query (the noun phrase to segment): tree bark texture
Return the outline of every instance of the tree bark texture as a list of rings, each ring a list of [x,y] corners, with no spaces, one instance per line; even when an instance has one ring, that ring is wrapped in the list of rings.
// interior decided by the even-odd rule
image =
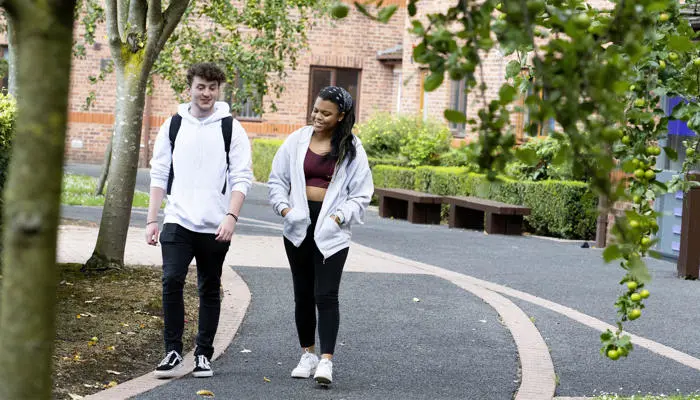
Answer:
[[[50,399],[52,390],[51,373],[53,344],[55,337],[54,319],[56,288],[56,249],[68,100],[75,0],[32,1],[17,0],[0,2],[13,20],[17,45],[17,82],[22,91],[18,99],[17,127],[5,193],[3,240],[4,242],[2,292],[0,300],[0,400],[25,398]]]

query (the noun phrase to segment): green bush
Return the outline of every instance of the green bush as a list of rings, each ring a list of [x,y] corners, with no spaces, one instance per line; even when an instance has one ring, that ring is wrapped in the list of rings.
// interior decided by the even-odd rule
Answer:
[[[12,138],[14,131],[16,108],[15,101],[11,96],[0,93],[0,193],[4,187],[10,157]]]
[[[401,188],[414,189],[415,173],[415,169],[401,167],[382,165],[376,165],[372,170],[374,187],[387,188]]]
[[[14,100],[11,96],[0,93],[0,234],[2,231],[2,219],[4,195],[3,194],[4,186],[7,174],[11,151],[12,138],[14,133],[16,110],[16,104]],[[0,256],[2,253],[2,241],[0,238]]]
[[[422,165],[438,165],[440,160],[440,155],[448,151],[450,143],[450,131],[444,123],[433,120],[424,120],[420,115],[408,116],[394,116],[384,113],[378,113],[366,122],[357,126],[356,130],[369,157],[385,159],[397,159],[396,164],[415,166]]]
[[[284,141],[279,139],[254,139],[252,147],[252,158],[254,178],[258,181],[264,183],[268,181],[273,159],[277,151]]]
[[[586,183],[566,181],[547,181],[539,182],[517,181],[505,178],[490,183],[484,175],[470,172],[468,168],[452,167],[419,167],[415,169],[378,165],[373,168],[375,186],[380,187],[406,188],[441,195],[455,195],[472,196],[500,201],[512,204],[526,205],[531,208],[531,215],[525,217],[526,229],[536,234],[571,239],[589,239],[594,236],[596,225],[596,211],[597,199],[588,189]]]
[[[558,180],[587,181],[588,179],[585,173],[585,168],[574,169],[571,160],[567,158],[563,163],[559,164],[553,163],[558,153],[568,150],[563,147],[567,145],[556,138],[552,137],[546,137],[544,138],[533,138],[521,145],[520,148],[534,150],[539,161],[536,165],[528,165],[520,161],[516,160],[510,163],[506,166],[505,173],[512,178],[521,180],[540,181],[551,179]],[[584,161],[584,165],[589,161]]]

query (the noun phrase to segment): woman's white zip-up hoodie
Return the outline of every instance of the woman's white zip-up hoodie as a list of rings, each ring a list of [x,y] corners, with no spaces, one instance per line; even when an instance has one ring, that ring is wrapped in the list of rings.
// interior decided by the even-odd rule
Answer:
[[[215,102],[215,113],[202,120],[191,115],[189,111],[190,104],[181,104],[177,110],[182,119],[181,127],[176,138],[174,151],[172,150],[169,136],[170,118],[162,125],[156,139],[151,162],[151,185],[166,190],[172,161],[174,170],[171,194],[167,196],[164,223],[176,223],[189,230],[201,233],[215,233],[228,211],[232,191],[238,191],[246,195],[252,183],[251,156],[250,143],[246,133],[238,120],[233,119],[231,142],[229,152],[229,170],[227,175],[226,153],[221,124],[223,118],[230,116],[230,108],[226,102]],[[222,195],[224,183],[227,189]]]
[[[351,225],[355,223],[363,224],[366,210],[370,202],[374,187],[366,154],[358,137],[353,140],[357,153],[356,158],[348,165],[347,158],[336,168],[327,190],[314,232],[314,239],[324,259],[349,246],[351,235]],[[269,201],[277,215],[286,208],[291,208],[284,218],[283,235],[297,247],[304,241],[308,227],[311,223],[306,194],[306,183],[303,165],[313,131],[313,126],[306,126],[291,134],[279,149],[274,158],[268,183],[269,193]],[[340,226],[330,216],[336,214],[343,222]]]

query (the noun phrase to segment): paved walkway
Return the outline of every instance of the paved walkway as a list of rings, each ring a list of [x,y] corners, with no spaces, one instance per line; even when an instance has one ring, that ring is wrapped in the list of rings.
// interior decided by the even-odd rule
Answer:
[[[334,370],[336,381],[330,390],[320,390],[311,382],[287,378],[299,355],[294,331],[291,281],[281,241],[279,219],[268,210],[263,186],[256,185],[248,196],[239,228],[227,258],[225,273],[225,307],[216,350],[228,348],[214,363],[216,377],[204,380],[187,377],[165,383],[146,376],[104,392],[94,398],[123,398],[133,395],[144,399],[197,398],[196,390],[210,389],[221,399],[331,398],[336,399],[505,399],[561,400],[606,393],[691,393],[700,388],[700,343],[695,327],[700,325],[700,283],[675,279],[675,265],[650,259],[652,295],[641,319],[628,326],[634,333],[635,350],[627,360],[614,363],[597,354],[599,333],[614,324],[613,302],[620,289],[615,283],[623,275],[619,268],[603,263],[599,249],[581,249],[579,243],[551,241],[532,237],[509,237],[381,219],[370,211],[367,225],[356,227],[341,290],[341,326]],[[90,254],[97,234],[94,228],[71,226],[60,229],[59,261],[84,261]],[[160,265],[160,249],[143,244],[142,213],[137,211],[131,216],[135,226],[128,234],[126,263]],[[99,208],[64,208],[64,216],[92,220],[99,219]]]

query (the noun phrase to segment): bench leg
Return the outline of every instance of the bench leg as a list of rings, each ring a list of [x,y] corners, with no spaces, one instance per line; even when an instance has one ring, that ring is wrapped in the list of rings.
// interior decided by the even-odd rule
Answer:
[[[456,206],[455,204],[450,204],[449,219],[448,223],[450,228],[462,228],[480,230],[484,230],[484,212],[478,210],[474,210]]]
[[[406,201],[383,196],[379,198],[379,213],[380,217],[387,218],[403,219],[407,219],[408,214],[407,210],[408,206],[408,202]]]
[[[486,232],[490,234],[520,235],[522,232],[522,227],[523,217],[520,215],[503,215],[488,213],[486,219],[487,220],[486,227]]]
[[[420,224],[440,224],[440,220],[441,204],[426,204],[411,202],[409,202],[408,209],[408,214],[407,218],[409,222]]]

